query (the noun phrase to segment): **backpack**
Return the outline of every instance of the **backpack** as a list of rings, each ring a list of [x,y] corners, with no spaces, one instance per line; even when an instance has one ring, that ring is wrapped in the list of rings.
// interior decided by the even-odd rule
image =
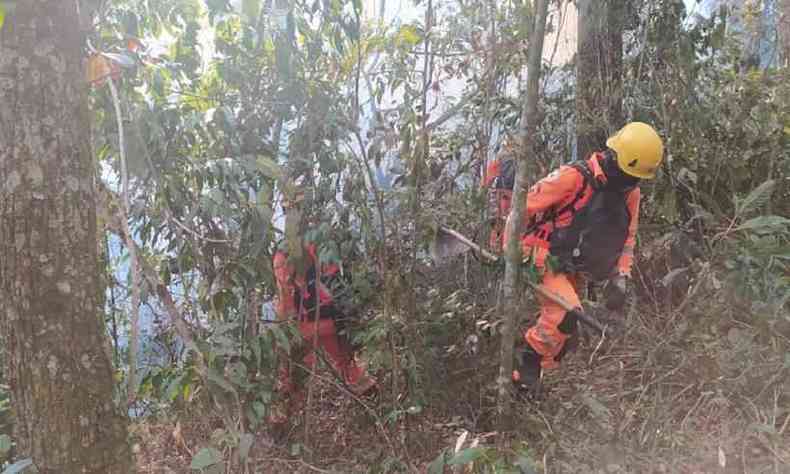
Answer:
[[[568,226],[554,229],[549,237],[550,253],[558,259],[559,263],[558,271],[564,273],[585,273],[594,281],[606,280],[611,277],[623,249],[628,233],[631,217],[626,201],[627,195],[630,191],[615,191],[607,189],[596,180],[585,161],[570,164],[585,178],[582,187],[572,203],[559,212],[571,211],[573,215],[571,222]],[[579,209],[575,209],[575,205],[589,185],[592,189],[592,194],[586,205]]]
[[[319,313],[320,319],[341,319],[353,311],[351,288],[351,275],[347,270],[342,274],[338,271],[332,272],[328,274],[323,272],[317,279],[317,263],[312,261],[306,271],[304,288],[297,286],[294,293],[294,303],[296,308],[301,308],[300,312],[306,319],[315,320],[315,307],[318,282],[326,291],[320,299],[320,308]]]
[[[498,190],[513,190],[515,181],[516,163],[514,159],[505,159],[500,162],[500,170],[498,175],[494,180],[492,188]]]

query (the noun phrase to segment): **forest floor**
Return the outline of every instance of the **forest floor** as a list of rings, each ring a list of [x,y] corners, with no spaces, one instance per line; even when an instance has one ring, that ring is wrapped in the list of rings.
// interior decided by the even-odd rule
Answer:
[[[773,359],[754,360],[749,370],[732,374],[721,369],[729,353],[739,358],[737,345],[758,337],[754,328],[732,321],[696,334],[682,321],[662,321],[646,318],[637,320],[641,331],[628,331],[614,344],[605,342],[600,348],[584,347],[568,359],[564,367],[546,376],[543,401],[517,403],[517,427],[511,439],[526,443],[544,473],[790,473],[790,405],[786,360],[774,373]],[[479,370],[469,371],[446,386],[446,397],[394,428],[380,429],[359,403],[328,384],[320,382],[316,387],[309,430],[305,432],[303,422],[294,423],[286,441],[277,442],[266,432],[259,433],[252,452],[254,472],[386,472],[387,459],[400,459],[422,471],[446,447],[452,448],[464,430],[469,431],[468,441],[479,438],[481,445],[492,444],[496,437],[492,430],[494,364]],[[138,458],[140,473],[189,472],[190,455],[208,444],[211,432],[222,424],[202,417],[181,424],[182,445],[173,434],[175,424],[144,423],[136,428],[142,440]],[[297,443],[310,449],[294,457],[292,450]]]
[[[584,339],[578,350],[565,359],[561,368],[544,375],[544,394],[540,401],[518,401],[513,431],[507,435],[512,446],[526,447],[540,473],[753,473],[770,474],[790,473],[790,333],[709,312],[723,302],[710,300],[700,305],[687,305],[673,311],[644,304],[631,306],[618,330],[604,339]],[[460,436],[467,431],[465,447],[476,439],[480,446],[494,446],[497,440],[494,419],[498,340],[477,331],[481,338],[476,354],[460,351],[425,362],[424,409],[414,414],[404,414],[392,424],[382,406],[390,406],[375,396],[358,401],[320,379],[315,388],[307,431],[302,417],[290,424],[290,432],[276,439],[264,429],[258,434],[252,452],[251,472],[282,473],[326,473],[399,472],[398,465],[422,472],[445,448],[453,449]],[[211,432],[222,424],[203,415],[180,421],[180,436],[173,436],[175,423],[147,421],[137,425],[139,473],[188,473],[192,453],[209,444]],[[462,330],[444,343],[462,346],[467,335]],[[476,313],[468,326],[474,332],[481,315]],[[383,378],[382,391],[387,392],[391,383]],[[484,472],[479,465],[473,470],[451,472]]]

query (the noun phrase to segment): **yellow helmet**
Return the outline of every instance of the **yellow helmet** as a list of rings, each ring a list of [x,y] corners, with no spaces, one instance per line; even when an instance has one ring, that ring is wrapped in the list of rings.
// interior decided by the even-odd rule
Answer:
[[[606,145],[617,153],[617,160],[619,168],[626,174],[643,179],[653,179],[663,158],[663,141],[651,125],[640,122],[631,122],[607,140]]]

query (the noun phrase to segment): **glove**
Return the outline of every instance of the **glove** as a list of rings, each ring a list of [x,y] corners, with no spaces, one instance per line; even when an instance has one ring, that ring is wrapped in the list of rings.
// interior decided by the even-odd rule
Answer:
[[[611,311],[619,311],[624,307],[626,300],[626,293],[627,287],[625,275],[619,275],[608,281],[605,290],[605,294],[606,308]]]

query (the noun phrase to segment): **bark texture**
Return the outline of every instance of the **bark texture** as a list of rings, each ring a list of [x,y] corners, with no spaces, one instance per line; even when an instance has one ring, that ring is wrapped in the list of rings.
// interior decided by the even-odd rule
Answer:
[[[622,97],[623,44],[622,39],[626,11],[625,0],[578,0],[577,69],[576,122],[577,132],[577,159],[586,159],[589,154],[602,148],[608,136],[623,126]]]
[[[77,3],[54,0],[27,0],[18,2],[0,35],[0,318],[7,371],[15,415],[14,437],[19,458],[31,457],[41,473],[132,473],[132,459],[127,440],[126,418],[113,405],[112,363],[103,347],[100,271],[97,248],[97,227],[94,186],[94,168],[89,145],[89,120],[82,64],[83,37],[79,30]]]
[[[778,20],[778,34],[780,54],[779,66],[787,67],[790,66],[790,0],[778,0],[777,10]]]
[[[511,376],[513,368],[513,354],[518,320],[521,313],[519,306],[520,295],[519,274],[522,259],[521,232],[531,166],[535,163],[537,130],[539,119],[537,106],[541,73],[541,62],[545,34],[548,5],[548,0],[535,0],[535,18],[529,45],[528,58],[527,88],[520,122],[519,137],[520,143],[514,187],[513,205],[510,213],[507,239],[505,276],[503,284],[504,300],[504,311],[500,360],[500,371],[498,381],[498,412],[500,431],[507,429],[512,416]]]

